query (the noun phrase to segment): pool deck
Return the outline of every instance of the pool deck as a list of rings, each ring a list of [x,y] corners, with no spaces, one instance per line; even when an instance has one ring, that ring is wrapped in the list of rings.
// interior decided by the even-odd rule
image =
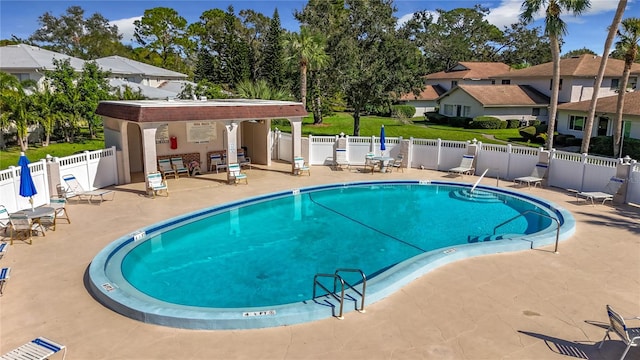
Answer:
[[[519,188],[522,192],[549,200],[570,211],[577,221],[576,234],[559,244],[559,254],[553,254],[553,247],[470,258],[443,266],[425,275],[383,300],[366,306],[366,313],[348,312],[343,321],[333,318],[297,325],[255,330],[186,330],[147,324],[124,317],[104,307],[93,299],[86,289],[86,272],[93,257],[108,243],[141,227],[187,212],[255,195],[321,184],[384,179],[441,180],[461,181],[460,177],[452,178],[444,172],[412,169],[388,174],[366,174],[348,170],[338,171],[322,166],[312,166],[311,176],[291,176],[289,164],[276,163],[268,169],[259,165],[248,171],[249,185],[226,185],[226,174],[207,174],[191,178],[169,179],[170,196],[152,199],[145,196],[143,182],[114,187],[115,198],[100,205],[72,202],[68,207],[72,225],[63,221],[44,237],[34,237],[33,246],[17,240],[0,261],[0,267],[11,266],[12,272],[0,301],[0,355],[39,336],[44,336],[67,346],[67,359],[500,359],[618,359],[625,347],[615,335],[598,350],[608,322],[605,305],[610,304],[625,317],[640,316],[640,208],[626,205],[590,205],[583,201],[578,203],[562,189]],[[626,359],[640,358],[640,348],[632,348]],[[500,179],[498,186],[513,189],[513,183]],[[496,179],[483,179],[482,184],[496,186]],[[473,183],[478,177],[464,176],[462,181]],[[482,214],[469,214],[469,221]]]

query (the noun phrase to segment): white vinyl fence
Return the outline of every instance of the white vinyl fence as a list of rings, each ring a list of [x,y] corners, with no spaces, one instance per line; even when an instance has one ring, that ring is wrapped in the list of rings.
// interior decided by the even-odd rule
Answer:
[[[55,184],[63,184],[62,175],[73,175],[85,190],[92,190],[117,184],[117,172],[116,149],[112,148],[86,152],[79,154],[61,158],[40,159],[29,164],[30,171],[35,184],[37,193],[33,197],[33,207],[49,204],[50,196],[58,195],[50,191],[55,188]],[[10,213],[31,207],[29,199],[19,196],[20,176],[20,167],[16,165],[0,172],[0,204],[4,205]],[[49,165],[47,161],[59,166],[59,174],[49,173]],[[50,177],[58,175],[55,180]]]
[[[616,176],[617,167],[621,160],[590,155],[553,150],[549,154],[548,186],[581,191],[602,191],[611,177]],[[401,152],[407,154],[409,167],[445,171],[459,165],[463,155],[468,153],[471,142],[451,141],[437,139],[391,138],[387,137],[385,155],[394,157]],[[487,169],[487,177],[511,180],[515,178],[530,175],[535,166],[541,159],[542,148],[536,148],[508,145],[484,144],[477,141],[476,164],[476,174],[480,175]],[[309,152],[308,157],[310,165],[322,165],[329,166],[334,164],[334,155],[339,136],[309,136]],[[364,164],[365,155],[370,152],[380,155],[380,138],[375,136],[367,137],[345,136],[347,145],[346,154],[349,163],[356,166]],[[640,204],[640,165],[632,159],[628,180],[627,203]],[[291,134],[275,131],[273,139],[276,160],[291,161]]]

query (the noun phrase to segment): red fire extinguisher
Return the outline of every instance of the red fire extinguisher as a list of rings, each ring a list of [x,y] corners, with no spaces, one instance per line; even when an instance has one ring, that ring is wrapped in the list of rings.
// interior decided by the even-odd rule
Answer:
[[[170,148],[173,149],[177,149],[177,138],[175,136],[171,136],[170,139]]]

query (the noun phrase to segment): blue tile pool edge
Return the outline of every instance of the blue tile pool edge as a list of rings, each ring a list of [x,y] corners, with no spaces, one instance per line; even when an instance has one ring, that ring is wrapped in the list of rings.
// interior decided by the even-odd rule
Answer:
[[[189,213],[151,225],[115,240],[98,253],[89,266],[89,291],[105,306],[120,314],[142,322],[179,328],[217,330],[262,328],[289,325],[324,319],[337,315],[338,309],[332,308],[321,298],[311,301],[259,308],[206,308],[171,304],[154,299],[135,292],[124,291],[113,283],[106,270],[106,263],[121,249],[143,239],[145,235],[173,227],[185,221],[196,219],[235,207],[299,193],[349,186],[384,185],[441,185],[471,188],[472,184],[444,181],[371,181],[333,184],[289,190],[245,199]],[[466,244],[427,252],[406,260],[368,280],[365,307],[394,293],[411,282],[432,270],[449,263],[476,256],[532,249],[555,244],[557,232],[553,229],[545,232],[516,238]],[[575,220],[569,211],[551,202],[526,194],[502,188],[480,185],[476,188],[506,194],[531,201],[557,217],[561,222],[559,241],[565,240],[575,233]],[[345,313],[355,310],[356,304],[345,300]]]

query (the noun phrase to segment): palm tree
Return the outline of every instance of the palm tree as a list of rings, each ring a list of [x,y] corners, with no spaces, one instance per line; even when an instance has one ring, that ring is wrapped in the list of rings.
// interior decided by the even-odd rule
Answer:
[[[575,16],[579,15],[590,7],[590,0],[524,0],[520,17],[524,23],[531,23],[534,19],[534,15],[541,11],[545,11],[545,33],[549,38],[551,49],[553,66],[552,85],[552,90],[550,102],[548,127],[547,136],[547,148],[552,150],[555,126],[559,92],[560,74],[560,41],[562,37],[567,34],[566,24],[560,17],[563,12],[572,12]]]
[[[0,108],[3,127],[12,123],[16,128],[18,141],[22,151],[26,151],[28,147],[28,130],[30,125],[36,122],[37,118],[37,114],[33,109],[30,93],[37,87],[37,83],[33,80],[28,80],[20,81],[15,76],[5,73],[0,72]]]
[[[581,153],[588,153],[591,136],[593,129],[596,108],[602,81],[603,80],[610,49],[614,39],[627,3],[627,0],[620,0],[611,25],[608,31],[608,35],[606,39],[599,69],[594,84],[592,97],[583,132],[583,136],[581,149]]]
[[[301,101],[306,109],[307,95],[307,72],[311,66],[315,66],[316,68],[327,63],[327,56],[324,49],[325,47],[324,39],[320,36],[311,32],[308,27],[302,26],[299,33],[291,33],[285,43],[289,50],[292,58],[296,58],[300,71],[300,93]]]
[[[617,34],[620,39],[616,44],[616,49],[624,54],[624,60],[625,64],[617,98],[616,117],[614,124],[613,151],[614,158],[622,155],[621,142],[622,144],[622,131],[623,123],[622,119],[623,113],[625,95],[631,68],[635,61],[638,53],[638,49],[640,41],[640,18],[631,17],[626,19],[621,22],[621,29],[618,29]]]

